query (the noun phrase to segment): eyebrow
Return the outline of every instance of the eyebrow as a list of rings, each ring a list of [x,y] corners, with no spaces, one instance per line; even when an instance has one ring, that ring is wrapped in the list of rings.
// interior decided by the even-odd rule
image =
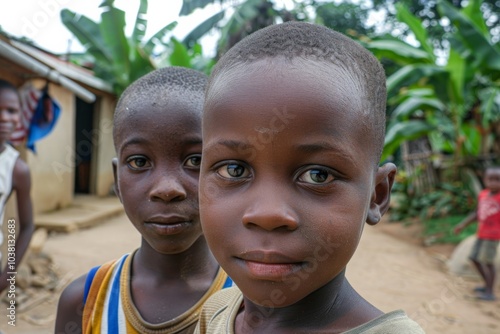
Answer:
[[[253,147],[253,146],[247,143],[239,141],[231,140],[221,140],[209,145],[207,145],[206,149],[211,149],[217,146],[221,145],[233,150],[239,150],[237,149],[243,150],[248,149]]]
[[[348,151],[344,149],[339,146],[332,145],[329,143],[321,141],[323,142],[310,143],[306,144],[301,144],[294,146],[294,150],[305,153],[310,154],[325,152],[333,152],[343,158],[348,160],[355,165],[357,165],[356,161],[353,159],[352,155]]]
[[[133,138],[126,139],[120,146],[121,148],[136,144],[141,144],[146,142],[144,139],[136,137],[131,137]]]
[[[330,144],[326,142],[316,142],[318,143],[303,144],[295,145],[294,149],[306,153],[315,153],[323,151],[338,150],[338,147],[333,146]]]
[[[120,147],[123,148],[131,145],[138,144],[143,144],[148,142],[149,141],[142,139],[144,138],[136,137],[132,137],[132,138],[125,140]],[[201,145],[202,141],[201,137],[187,137],[183,142],[188,145]]]
[[[195,145],[202,144],[202,140],[201,137],[187,137],[189,138],[185,138],[183,142],[186,144],[191,145]]]

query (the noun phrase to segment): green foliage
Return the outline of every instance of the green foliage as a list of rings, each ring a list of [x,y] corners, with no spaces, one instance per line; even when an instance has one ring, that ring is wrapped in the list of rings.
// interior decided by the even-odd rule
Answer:
[[[403,171],[399,173],[393,188],[393,201],[389,212],[391,221],[399,221],[405,223],[422,223],[424,227],[424,236],[427,240],[431,240],[435,243],[458,243],[476,230],[471,226],[458,235],[454,235],[453,228],[462,219],[476,208],[477,202],[476,196],[471,186],[460,182],[454,183],[442,183],[433,190],[423,194],[416,194],[414,187],[414,182],[419,174],[418,169],[416,173],[409,175]]]
[[[199,8],[203,8],[209,4],[217,2],[213,0],[183,0],[183,4],[179,14],[180,16],[191,14],[195,9]],[[223,2],[223,0],[222,0],[218,2]]]
[[[201,23],[190,32],[183,41],[185,45],[190,46],[199,41],[199,39],[214,29],[221,33],[217,45],[217,58],[246,36],[258,30],[273,24],[284,21],[297,20],[302,20],[308,16],[305,13],[305,6],[297,4],[292,10],[280,9],[279,11],[275,6],[275,1],[265,0],[184,0],[180,15],[188,15],[198,8],[204,8],[206,5],[218,3],[224,6],[223,10]],[[231,13],[230,17],[225,14]]]
[[[490,153],[493,148],[491,122],[500,118],[500,72],[498,68],[500,60],[500,47],[492,41],[483,18],[477,12],[481,2],[477,0],[471,0],[461,12],[444,0],[440,0],[436,2],[440,13],[449,19],[453,27],[445,38],[449,45],[447,57],[438,62],[424,22],[416,16],[402,3],[397,4],[397,18],[407,25],[414,35],[420,45],[414,46],[402,41],[391,38],[375,39],[366,45],[381,59],[387,58],[401,67],[390,75],[387,80],[388,96],[388,118],[386,143],[382,160],[392,156],[402,142],[425,136],[429,137],[433,152],[453,154],[457,162],[466,157]],[[424,88],[427,94],[415,97],[414,89],[421,93]]]
[[[414,187],[414,182],[419,174],[418,169],[416,173],[409,175],[403,171],[399,173],[393,188],[394,200],[391,209],[391,220],[395,220],[402,221],[418,217],[419,221],[425,221],[430,219],[441,218],[451,215],[467,214],[474,210],[476,203],[476,197],[473,191],[470,187],[459,182],[455,183],[441,183],[432,191],[422,194],[416,194]]]
[[[148,23],[145,17],[148,7],[148,0],[141,0],[134,24],[132,36],[125,36],[125,14],[122,10],[115,8],[113,0],[106,0],[101,4],[102,12],[100,22],[95,22],[84,16],[65,9],[61,11],[61,18],[64,25],[70,30],[86,49],[86,56],[79,55],[71,61],[77,62],[84,60],[88,64],[90,59],[93,64],[93,69],[96,76],[112,84],[115,93],[119,95],[133,81],[157,68],[165,66],[178,66],[191,67],[208,72],[214,62],[203,58],[200,45],[195,43],[187,47],[170,36],[178,22],[171,22],[159,30],[149,39],[144,39]],[[160,53],[160,57],[155,56],[155,52]],[[200,4],[194,0],[194,4]]]
[[[358,4],[347,2],[336,3],[332,2],[320,4],[316,7],[316,22],[343,33],[351,36],[370,35],[374,33],[374,28],[366,25],[369,14],[369,8],[366,6],[361,6]]]
[[[425,220],[423,221],[424,229],[424,237],[428,243],[446,243],[457,244],[469,236],[475,234],[477,226],[473,225],[470,225],[459,234],[458,235],[454,234],[453,229],[466,215],[451,215],[449,216]]]

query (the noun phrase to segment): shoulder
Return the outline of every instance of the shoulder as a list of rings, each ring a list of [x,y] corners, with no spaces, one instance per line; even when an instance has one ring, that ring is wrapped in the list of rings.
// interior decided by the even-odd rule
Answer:
[[[84,274],[73,281],[64,289],[59,300],[59,306],[68,302],[76,301],[82,304],[83,298],[84,290],[87,274]]]
[[[30,178],[30,171],[28,165],[21,158],[17,158],[17,159],[14,166],[13,173],[13,188],[19,189],[21,187],[29,187],[31,181]]]
[[[383,315],[365,324],[345,332],[347,334],[361,333],[366,334],[374,334],[378,333],[393,334],[405,333],[406,334],[422,334],[426,332],[413,320],[408,317],[405,312],[401,310],[397,310]]]
[[[83,310],[83,300],[85,284],[87,274],[84,274],[69,284],[63,291],[59,299],[57,308],[56,325],[56,332],[64,332],[67,327],[81,326],[81,317]]]
[[[224,332],[223,327],[232,322],[228,321],[236,314],[242,301],[242,293],[237,287],[233,286],[219,291],[212,295],[205,303],[201,311],[196,333],[204,333],[208,332],[213,333]]]

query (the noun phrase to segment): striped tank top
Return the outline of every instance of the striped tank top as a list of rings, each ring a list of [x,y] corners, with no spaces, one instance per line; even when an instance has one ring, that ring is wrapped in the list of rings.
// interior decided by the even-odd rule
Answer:
[[[232,286],[233,282],[221,268],[208,291],[195,305],[181,315],[164,323],[154,324],[146,322],[141,316],[134,305],[130,293],[130,270],[133,254],[126,254],[119,259],[91,269],[87,277],[84,295],[84,307],[82,319],[82,329],[85,334],[95,333],[118,334],[178,333],[182,331],[189,333],[193,332],[203,304],[214,293],[222,289]]]

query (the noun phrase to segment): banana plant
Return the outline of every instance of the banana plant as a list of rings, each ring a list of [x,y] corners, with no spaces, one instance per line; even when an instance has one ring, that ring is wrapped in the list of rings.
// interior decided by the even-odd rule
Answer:
[[[154,50],[158,47],[169,50],[171,40],[165,40],[177,24],[175,21],[168,24],[155,33],[151,38],[144,40],[148,20],[144,18],[147,12],[148,0],[140,0],[140,5],[137,13],[132,36],[125,36],[125,12],[113,6],[115,0],[104,0],[100,6],[102,8],[101,21],[96,23],[83,15],[78,14],[67,9],[63,9],[60,14],[63,23],[81,43],[93,59],[93,69],[96,76],[112,84],[115,93],[119,95],[133,81],[158,67],[153,57]]]
[[[402,67],[387,78],[389,113],[383,160],[394,153],[402,142],[424,136],[429,136],[433,151],[453,154],[457,161],[464,157],[487,153],[491,148],[493,134],[489,126],[491,122],[500,119],[500,48],[492,42],[480,11],[481,1],[471,0],[463,10],[459,11],[444,0],[438,0],[438,9],[442,16],[448,18],[455,28],[453,34],[447,38],[450,46],[446,59],[438,59],[422,22],[416,17],[402,4],[397,5],[397,18],[408,25],[420,46],[414,46],[393,37],[370,41],[366,46],[374,52],[377,57],[390,59]]]
[[[283,21],[288,21],[294,18],[294,14],[284,9],[279,10],[275,8],[273,1],[268,0],[183,0],[183,5],[180,12],[181,16],[191,14],[196,8],[203,8],[208,5],[217,3],[227,5],[220,12],[207,19],[190,32],[182,42],[189,47],[214,28],[220,30],[220,37],[217,44],[217,58],[240,40],[255,31],[277,22],[278,17]],[[222,21],[224,17],[228,17],[226,21]],[[230,11],[232,15],[225,15]]]

